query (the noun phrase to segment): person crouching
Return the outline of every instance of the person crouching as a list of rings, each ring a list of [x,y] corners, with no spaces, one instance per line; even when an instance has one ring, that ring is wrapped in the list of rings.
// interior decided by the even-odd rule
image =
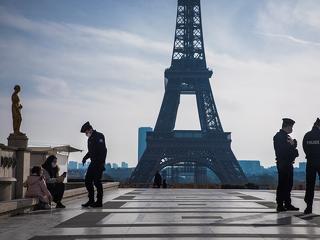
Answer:
[[[44,175],[48,189],[53,197],[53,200],[56,204],[56,208],[65,208],[65,207],[61,202],[65,189],[65,185],[63,182],[66,176],[66,172],[59,176],[59,167],[57,164],[57,157],[53,155],[52,155],[47,158],[45,162],[42,166],[44,170]]]
[[[43,171],[41,167],[39,166],[34,166],[31,171],[31,175],[29,176],[24,184],[25,187],[27,187],[27,192],[26,190],[25,197],[28,198],[38,198],[39,203],[37,205],[38,209],[50,209],[51,207],[50,205],[52,200],[52,196],[47,187],[43,176]]]

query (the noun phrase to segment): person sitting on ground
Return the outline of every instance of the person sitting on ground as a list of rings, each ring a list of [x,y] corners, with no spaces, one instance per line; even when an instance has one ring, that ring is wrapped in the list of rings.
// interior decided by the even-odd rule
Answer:
[[[47,158],[45,162],[42,166],[44,170],[44,175],[47,185],[48,188],[53,197],[53,200],[56,204],[56,208],[65,208],[65,207],[61,202],[65,189],[65,185],[63,182],[66,176],[66,172],[64,172],[60,177],[59,174],[59,167],[57,164],[57,157],[53,155],[52,155]]]
[[[40,209],[49,209],[51,208],[50,204],[52,200],[52,196],[49,191],[46,185],[43,175],[43,171],[41,167],[39,166],[34,166],[31,171],[31,175],[29,176],[24,184],[25,187],[27,187],[27,192],[26,190],[25,197],[28,198],[38,198],[39,202],[36,206]]]

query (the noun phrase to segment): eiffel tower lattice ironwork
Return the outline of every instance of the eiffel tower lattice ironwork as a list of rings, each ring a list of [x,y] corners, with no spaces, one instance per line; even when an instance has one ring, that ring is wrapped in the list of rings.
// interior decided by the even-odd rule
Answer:
[[[203,166],[212,170],[217,176],[223,184],[240,184],[245,182],[246,178],[238,162],[231,149],[231,134],[228,132],[224,132],[218,114],[211,89],[209,79],[212,75],[212,71],[207,68],[204,47],[201,16],[200,0],[178,0],[175,37],[171,64],[170,68],[165,70],[165,93],[154,131],[147,133],[147,147],[134,171],[129,179],[130,183],[141,184],[149,184],[152,180],[157,170],[180,163],[195,163],[199,166]],[[196,98],[201,129],[200,131],[182,130],[178,131],[174,130],[179,103],[181,94],[194,94]]]

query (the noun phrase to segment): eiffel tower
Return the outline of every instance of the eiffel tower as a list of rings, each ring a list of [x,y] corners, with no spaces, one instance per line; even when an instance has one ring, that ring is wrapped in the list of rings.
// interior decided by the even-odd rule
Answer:
[[[217,110],[214,100],[209,80],[213,73],[207,68],[204,47],[201,16],[200,0],[178,0],[175,35],[171,64],[170,68],[165,70],[165,91],[163,100],[154,131],[147,133],[147,147],[134,171],[130,177],[129,182],[139,185],[145,185],[150,184],[157,170],[180,163],[192,163],[212,170],[220,180],[222,184],[241,184],[245,182],[246,178],[236,158],[231,149],[231,133],[224,131]],[[174,130],[180,98],[180,94],[192,94],[196,96],[199,117],[201,130],[197,131],[191,130]]]

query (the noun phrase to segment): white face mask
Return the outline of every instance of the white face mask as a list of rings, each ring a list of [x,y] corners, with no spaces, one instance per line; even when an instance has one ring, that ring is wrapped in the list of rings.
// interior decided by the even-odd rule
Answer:
[[[57,163],[52,162],[52,168],[55,168],[57,165]]]

